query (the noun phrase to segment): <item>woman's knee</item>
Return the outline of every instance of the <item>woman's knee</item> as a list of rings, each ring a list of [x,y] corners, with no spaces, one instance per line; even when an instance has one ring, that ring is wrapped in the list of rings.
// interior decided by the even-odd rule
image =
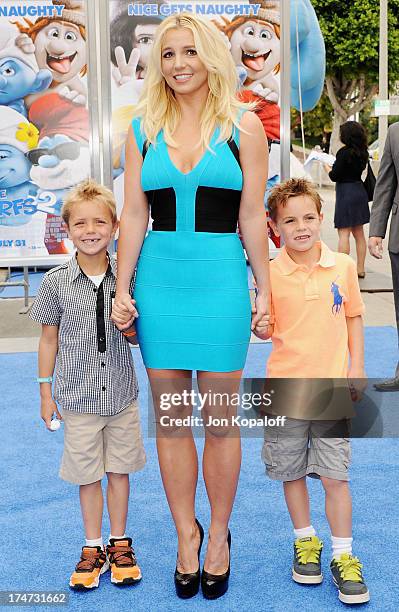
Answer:
[[[338,228],[338,233],[339,239],[344,240],[349,239],[350,236],[351,228]]]
[[[355,238],[361,238],[365,239],[363,225],[358,225],[360,226],[355,226],[351,228],[352,233]]]

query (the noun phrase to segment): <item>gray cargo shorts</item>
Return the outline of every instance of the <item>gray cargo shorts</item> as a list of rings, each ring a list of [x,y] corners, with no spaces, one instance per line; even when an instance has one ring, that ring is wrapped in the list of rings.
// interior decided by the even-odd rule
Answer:
[[[326,477],[337,480],[349,481],[348,470],[351,454],[349,435],[349,420],[345,419],[338,421],[316,421],[287,418],[283,427],[264,427],[264,442],[262,452],[262,458],[266,466],[266,473],[271,479],[283,481],[295,481],[307,475],[315,478]],[[334,435],[343,437],[332,437]]]

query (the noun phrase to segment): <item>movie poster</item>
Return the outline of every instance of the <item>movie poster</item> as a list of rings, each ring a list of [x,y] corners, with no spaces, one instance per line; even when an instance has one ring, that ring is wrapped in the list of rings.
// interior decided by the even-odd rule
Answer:
[[[66,192],[90,174],[89,132],[86,50],[86,0],[1,0],[0,7],[0,259],[58,254],[67,254],[73,250],[62,227],[60,212]]]
[[[270,146],[269,177],[269,186],[278,181],[280,172],[279,140],[280,136],[280,39],[281,35],[280,12],[280,2],[272,0],[233,0],[227,1],[215,0],[206,2],[198,0],[187,3],[159,0],[151,2],[120,0],[110,0],[110,17],[111,54],[113,125],[113,159],[114,189],[120,212],[123,203],[124,144],[134,105],[139,98],[156,29],[164,18],[182,10],[187,10],[212,20],[226,41],[234,60],[237,72],[238,94],[244,102],[257,102],[256,112],[261,119]]]

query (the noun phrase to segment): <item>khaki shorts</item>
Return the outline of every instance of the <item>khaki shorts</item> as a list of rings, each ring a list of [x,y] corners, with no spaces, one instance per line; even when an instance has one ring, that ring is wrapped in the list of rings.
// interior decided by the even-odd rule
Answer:
[[[80,485],[89,484],[102,479],[107,472],[126,474],[142,469],[146,460],[141,433],[139,411],[137,401],[133,403],[116,415],[108,417],[90,414],[84,414],[67,410],[62,411],[64,426],[64,451],[59,475],[64,480]]]
[[[297,480],[307,475],[315,478],[326,477],[337,480],[349,481],[348,470],[351,454],[350,442],[348,437],[349,431],[349,422],[345,419],[341,421],[310,421],[287,418],[284,426],[276,428],[267,426],[264,431],[265,440],[262,451],[262,458],[266,466],[267,475],[273,480],[288,481]],[[338,435],[343,437],[322,437],[327,434],[329,436]]]

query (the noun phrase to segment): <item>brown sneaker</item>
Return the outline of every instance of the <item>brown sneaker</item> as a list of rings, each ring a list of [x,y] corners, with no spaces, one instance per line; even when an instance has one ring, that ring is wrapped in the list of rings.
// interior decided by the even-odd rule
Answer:
[[[71,588],[78,590],[91,589],[99,586],[99,576],[109,568],[109,564],[106,555],[105,550],[100,547],[93,547],[83,546],[80,560],[76,566],[75,570],[71,576],[69,584]]]
[[[111,539],[109,545],[107,545],[106,550],[110,565],[111,571],[111,582],[115,584],[124,585],[129,585],[134,584],[140,581],[142,577],[140,568],[137,564],[136,558],[132,546],[132,539],[128,537],[121,539]]]

